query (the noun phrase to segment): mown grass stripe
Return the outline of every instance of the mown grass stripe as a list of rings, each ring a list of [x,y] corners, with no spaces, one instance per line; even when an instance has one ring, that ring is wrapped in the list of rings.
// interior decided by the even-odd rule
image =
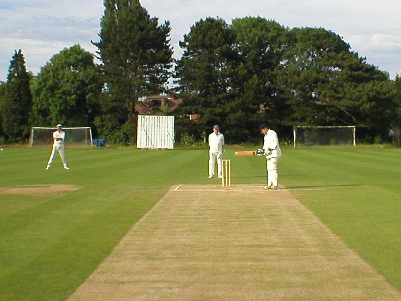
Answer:
[[[0,194],[0,296],[1,300],[62,300],[79,285],[108,254],[125,234],[174,184],[221,184],[218,179],[207,179],[208,149],[159,151],[155,150],[137,150],[132,148],[104,149],[67,148],[67,156],[72,170],[64,170],[58,157],[51,170],[44,170],[51,148],[6,148],[0,154],[0,188],[27,185],[66,184],[81,186],[80,190],[49,196],[25,196]],[[354,250],[364,258],[396,287],[401,291],[401,242],[399,229],[401,224],[401,182],[399,176],[398,159],[401,155],[401,149],[370,149],[340,150],[283,148],[283,156],[279,161],[279,182],[286,187]],[[252,184],[263,185],[266,180],[266,160],[262,157],[235,158],[234,152],[241,149],[227,147],[224,156],[232,162],[232,180],[234,184]]]

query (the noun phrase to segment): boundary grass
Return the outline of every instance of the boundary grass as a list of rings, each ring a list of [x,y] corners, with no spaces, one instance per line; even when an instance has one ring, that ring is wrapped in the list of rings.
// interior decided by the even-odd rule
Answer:
[[[0,300],[63,300],[83,282],[109,254],[131,227],[175,184],[218,184],[218,179],[207,179],[207,165],[208,155],[206,149],[149,151],[130,148],[108,149],[66,149],[67,157],[72,169],[65,171],[58,157],[51,170],[44,170],[51,149],[4,148],[0,153],[1,188],[23,185],[67,184],[78,185],[81,189],[48,196],[0,195]],[[399,161],[401,156],[401,150],[397,148],[381,149],[300,149],[284,148],[284,154],[279,163],[279,183],[291,189],[295,196],[380,273],[397,289],[401,291],[401,234],[399,230],[401,223],[401,189]],[[265,159],[261,157],[235,157],[233,152],[241,148],[228,147],[224,157],[232,160],[232,182],[240,184],[265,184]]]

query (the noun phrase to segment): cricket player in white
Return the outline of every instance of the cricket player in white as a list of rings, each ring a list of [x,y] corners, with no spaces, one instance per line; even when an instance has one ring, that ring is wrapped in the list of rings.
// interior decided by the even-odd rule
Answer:
[[[52,138],[53,136],[53,145],[52,152],[49,159],[46,169],[50,169],[52,163],[53,163],[55,156],[57,152],[59,153],[63,164],[65,169],[70,169],[67,164],[64,147],[64,142],[66,135],[64,131],[62,130],[62,126],[63,125],[59,124],[57,126],[57,130],[53,133]]]
[[[267,124],[261,124],[259,127],[260,132],[264,135],[264,141],[263,150],[265,151],[265,155],[267,160],[267,186],[264,188],[271,189],[278,189],[278,183],[277,160],[281,157],[282,153],[279,144],[277,133],[273,130],[268,128]]]
[[[214,177],[215,165],[215,164],[217,160],[218,170],[218,177],[222,179],[222,164],[223,154],[224,136],[219,130],[219,126],[214,124],[213,131],[209,136],[209,140],[208,138],[209,144],[209,178],[210,178]]]

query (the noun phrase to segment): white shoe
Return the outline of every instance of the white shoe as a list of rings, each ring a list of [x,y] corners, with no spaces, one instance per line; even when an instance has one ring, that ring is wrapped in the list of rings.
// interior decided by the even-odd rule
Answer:
[[[208,177],[209,179],[215,177],[213,175],[209,175]]]
[[[65,166],[64,169],[68,170],[71,169],[67,166]]]
[[[220,175],[219,174],[218,178],[221,179],[224,177]]]
[[[49,164],[46,168],[46,170],[49,170],[50,169],[50,165]]]

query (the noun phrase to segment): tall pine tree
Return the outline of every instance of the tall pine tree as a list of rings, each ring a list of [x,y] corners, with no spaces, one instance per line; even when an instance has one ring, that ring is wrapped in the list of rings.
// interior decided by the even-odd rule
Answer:
[[[172,50],[170,46],[169,35],[171,30],[169,21],[159,25],[157,18],[150,18],[146,9],[141,6],[139,0],[104,0],[105,11],[101,21],[100,41],[93,44],[99,48],[98,52],[101,63],[108,96],[107,101],[113,110],[113,114],[119,112],[122,120],[132,123],[135,112],[135,105],[139,98],[150,94],[162,92],[169,78],[172,61]]]
[[[224,128],[226,125],[225,121],[230,113],[230,105],[233,101],[233,96],[235,92],[233,88],[232,75],[233,65],[236,61],[237,57],[233,50],[234,40],[234,36],[224,19],[208,17],[197,22],[192,26],[189,33],[185,35],[183,41],[180,42],[180,46],[184,51],[181,59],[177,61],[176,71],[176,75],[178,85],[177,89],[185,99],[178,112],[178,115],[196,113],[202,115],[202,119],[196,122],[180,121],[178,127],[190,129],[191,135],[195,135],[198,139],[206,133],[210,132],[210,128],[215,124],[219,124]]]
[[[30,81],[31,77],[29,73],[26,71],[25,60],[21,50],[15,52],[10,63],[9,71],[6,83],[4,89],[4,93],[1,111],[2,119],[2,126],[5,134],[10,142],[18,142],[28,138],[30,130],[29,118],[30,116],[32,105],[32,94],[30,88]]]

